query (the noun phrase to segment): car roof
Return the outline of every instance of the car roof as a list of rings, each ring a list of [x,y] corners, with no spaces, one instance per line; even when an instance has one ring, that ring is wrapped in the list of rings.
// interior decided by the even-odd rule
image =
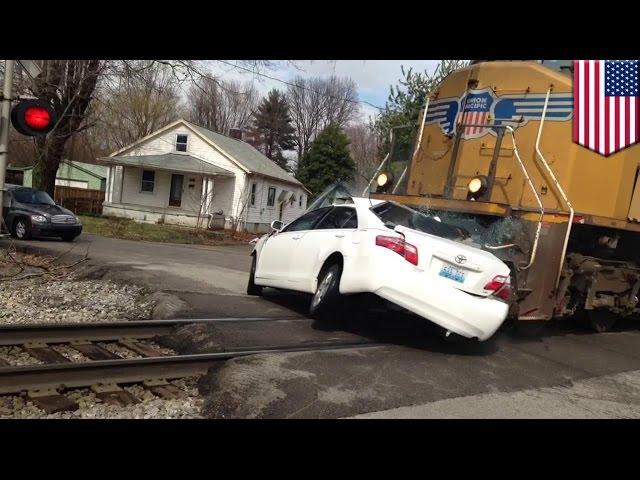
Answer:
[[[385,201],[382,200],[372,199],[364,197],[352,197],[354,204],[359,207],[363,207],[370,208],[385,202]]]

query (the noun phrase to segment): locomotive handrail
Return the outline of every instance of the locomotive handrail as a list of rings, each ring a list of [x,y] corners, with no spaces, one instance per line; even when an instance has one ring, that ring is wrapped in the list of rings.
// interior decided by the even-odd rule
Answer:
[[[363,191],[362,194],[363,197],[367,195],[372,184],[380,172],[382,168],[387,161],[389,159],[393,149],[393,138],[394,130],[400,128],[405,128],[411,125],[399,125],[401,126],[392,127],[389,132],[390,150],[381,162],[374,173],[372,177]]]
[[[530,259],[527,265],[518,267],[518,270],[525,270],[530,268],[533,264],[535,260],[544,213],[544,207],[526,168],[520,157],[516,141],[513,127],[509,125],[500,125],[480,124],[464,123],[459,126],[464,127],[504,128],[510,133],[514,150],[514,153],[524,175],[534,195],[539,206],[540,217],[539,218],[535,236],[534,242]],[[511,245],[499,246],[484,245],[490,249],[499,249],[511,247]]]
[[[508,125],[503,125],[509,132],[511,136],[515,155],[529,185],[535,197],[540,209],[540,214],[531,255],[529,262],[526,266],[517,268],[520,270],[525,270],[530,268],[534,263],[537,251],[541,228],[544,215],[544,208],[541,200],[536,190],[525,166],[520,157],[517,146],[514,133],[514,129]]]
[[[570,212],[569,220],[567,230],[565,237],[555,285],[555,289],[557,289],[559,284],[563,265],[567,250],[569,237],[572,229],[574,214],[574,209],[562,187],[542,154],[540,147],[540,141],[550,95],[551,88],[549,88],[546,95],[545,101],[538,131],[535,149],[538,156],[554,182],[556,189],[568,207]]]
[[[425,123],[428,109],[430,100],[430,96],[427,96],[425,107],[422,118],[420,131],[417,143],[413,153],[411,161],[412,161],[418,151],[420,147]],[[404,178],[408,169],[409,164],[407,164],[392,191],[392,194],[394,194]]]

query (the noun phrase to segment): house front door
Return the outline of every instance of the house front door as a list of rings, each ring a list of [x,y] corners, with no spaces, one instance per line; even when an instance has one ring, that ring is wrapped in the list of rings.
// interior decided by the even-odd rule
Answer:
[[[182,193],[182,189],[184,176],[180,174],[172,174],[169,201],[169,206],[177,207],[181,207]]]

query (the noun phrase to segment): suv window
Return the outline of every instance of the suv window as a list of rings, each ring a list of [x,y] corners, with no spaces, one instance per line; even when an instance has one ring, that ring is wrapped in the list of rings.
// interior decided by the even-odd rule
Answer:
[[[390,202],[387,202],[376,206],[371,209],[375,215],[382,220],[388,228],[393,228],[396,224],[433,235],[448,239],[457,240],[463,239],[469,236],[468,232],[461,228],[436,220],[432,217],[416,209]]]
[[[26,204],[47,205],[55,205],[55,203],[47,193],[43,191],[28,189],[30,188],[20,188],[12,190],[13,196],[17,202]]]
[[[311,230],[316,223],[332,208],[330,207],[327,207],[315,210],[314,210],[303,215],[291,223],[281,231],[283,232],[300,231],[307,230]]]
[[[355,208],[341,207],[334,207],[332,211],[325,216],[315,227],[314,230],[325,229],[353,229],[357,228],[357,214]]]

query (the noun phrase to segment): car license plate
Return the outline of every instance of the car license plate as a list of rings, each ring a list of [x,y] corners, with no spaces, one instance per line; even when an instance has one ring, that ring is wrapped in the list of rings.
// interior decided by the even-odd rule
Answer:
[[[455,281],[460,283],[464,283],[466,273],[454,267],[448,265],[444,265],[439,272],[439,276],[441,276]]]

